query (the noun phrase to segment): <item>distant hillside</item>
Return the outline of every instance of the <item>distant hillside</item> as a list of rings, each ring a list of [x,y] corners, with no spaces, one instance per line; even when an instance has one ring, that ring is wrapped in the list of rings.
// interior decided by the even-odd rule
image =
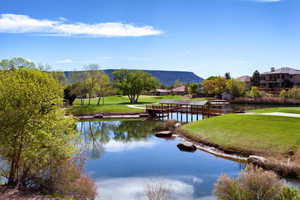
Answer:
[[[184,83],[191,83],[195,82],[198,83],[203,81],[203,79],[192,72],[180,71],[170,71],[150,70],[144,70],[144,71],[149,73],[158,79],[162,83],[166,85],[170,85],[174,84],[175,81],[178,80]],[[107,74],[108,74],[111,79],[113,78],[113,77],[112,73],[116,70],[112,69],[105,69],[107,70],[102,70]],[[68,71],[64,72],[66,77],[69,78],[71,77],[72,71]],[[76,72],[79,73],[81,72]]]

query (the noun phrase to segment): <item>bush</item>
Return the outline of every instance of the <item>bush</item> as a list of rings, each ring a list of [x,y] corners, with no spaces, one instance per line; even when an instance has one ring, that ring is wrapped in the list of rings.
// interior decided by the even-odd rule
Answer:
[[[288,90],[283,90],[281,91],[279,96],[283,98],[289,98],[296,99],[300,99],[300,88],[292,88]]]
[[[296,189],[288,187],[284,187],[282,191],[282,193],[279,199],[277,200],[300,200],[300,191]]]
[[[215,194],[219,200],[278,200],[281,196],[283,189],[283,184],[276,175],[276,174],[270,171],[265,171],[259,168],[256,168],[252,166],[248,166],[246,170],[244,170],[238,178],[232,179],[227,176],[221,176],[218,180],[215,186]]]
[[[46,191],[46,193],[58,194],[64,197],[69,197],[73,199],[80,200],[84,199],[87,200],[91,200],[95,199],[97,193],[96,188],[95,182],[86,175],[83,172],[84,161],[83,157],[79,156],[70,160],[59,163],[54,167],[50,170],[48,179],[45,181],[46,187],[44,187],[50,191]]]
[[[246,94],[246,96],[254,98],[261,97],[265,96],[266,94],[265,92],[259,91],[258,87],[253,86],[252,88],[251,86],[250,92],[249,90]]]
[[[231,94],[234,97],[239,97],[244,95],[246,90],[246,84],[243,82],[236,79],[231,79],[226,82],[226,88],[227,92]]]

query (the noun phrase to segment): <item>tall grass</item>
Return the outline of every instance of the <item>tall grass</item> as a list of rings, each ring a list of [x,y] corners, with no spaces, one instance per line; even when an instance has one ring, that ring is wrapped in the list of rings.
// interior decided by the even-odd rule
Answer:
[[[280,200],[283,192],[284,186],[283,182],[279,179],[275,173],[270,171],[265,171],[259,168],[256,168],[252,166],[248,166],[246,170],[242,171],[241,175],[237,178],[233,179],[225,175],[221,176],[218,180],[215,186],[214,192],[218,199],[219,200]]]

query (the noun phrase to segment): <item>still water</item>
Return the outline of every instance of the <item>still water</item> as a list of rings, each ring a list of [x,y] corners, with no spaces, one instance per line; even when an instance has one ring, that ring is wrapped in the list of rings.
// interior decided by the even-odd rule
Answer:
[[[179,151],[176,145],[180,142],[180,138],[166,139],[155,137],[153,130],[160,122],[147,120],[125,120],[123,121],[92,121],[78,122],[78,130],[81,131],[84,142],[83,147],[87,154],[86,171],[96,182],[98,190],[99,200],[141,200],[146,199],[145,192],[150,185],[161,185],[171,191],[171,199],[178,200],[208,200],[215,199],[212,194],[214,184],[219,176],[226,173],[231,176],[236,176],[243,167],[240,163],[235,162],[219,158],[199,150],[193,153]]]

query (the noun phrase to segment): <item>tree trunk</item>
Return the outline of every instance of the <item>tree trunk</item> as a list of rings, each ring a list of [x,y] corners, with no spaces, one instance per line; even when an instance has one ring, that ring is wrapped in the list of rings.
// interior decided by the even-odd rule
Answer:
[[[98,97],[98,100],[97,105],[100,105],[101,99],[101,97]]]

